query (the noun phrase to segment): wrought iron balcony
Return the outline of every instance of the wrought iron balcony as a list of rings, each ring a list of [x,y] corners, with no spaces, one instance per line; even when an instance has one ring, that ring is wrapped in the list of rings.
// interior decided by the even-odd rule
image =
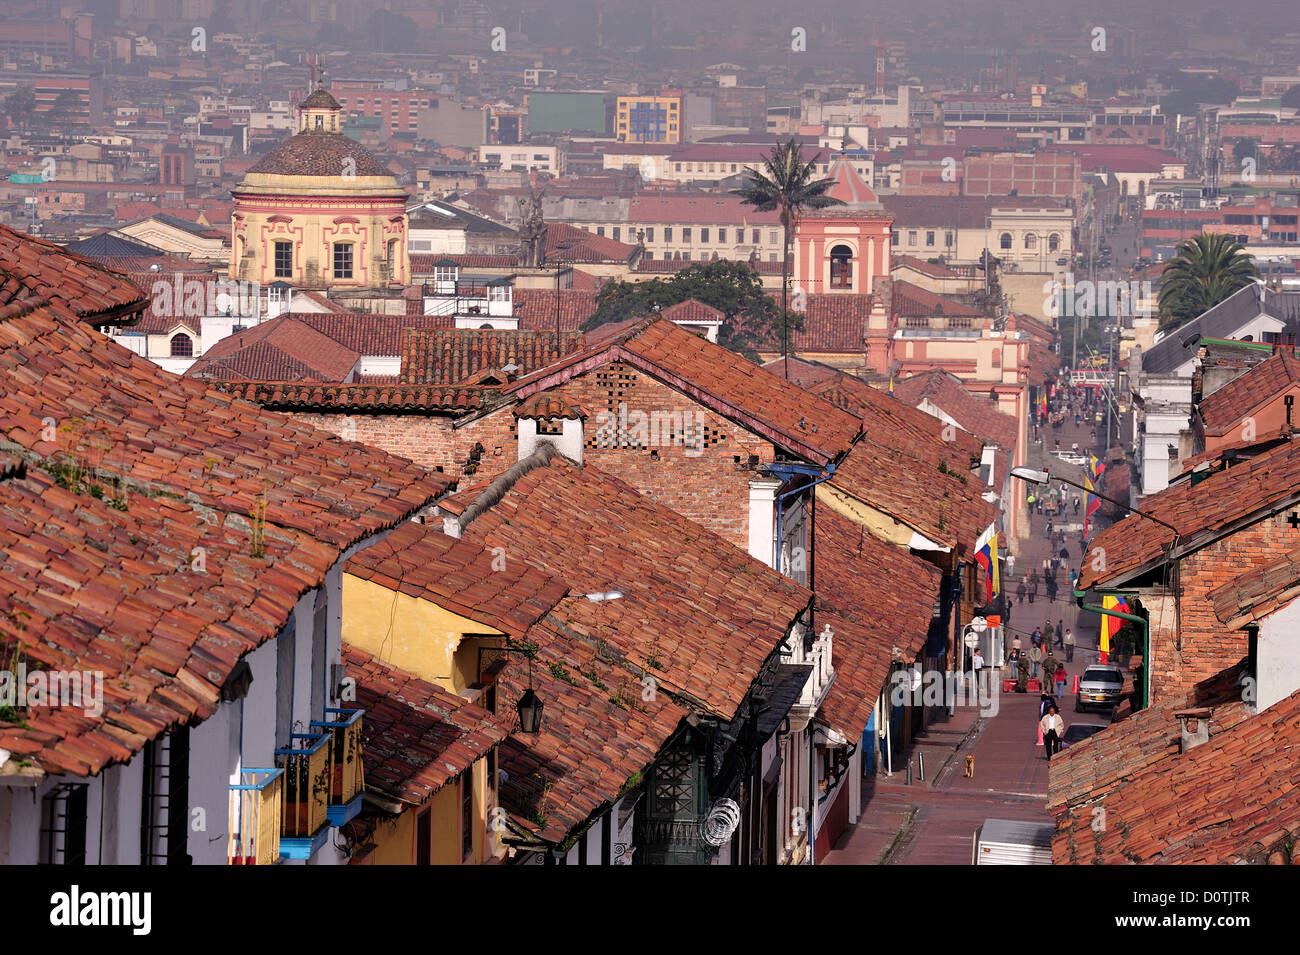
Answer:
[[[308,859],[324,841],[327,830],[329,801],[331,790],[331,773],[332,735],[327,733],[292,734],[290,748],[275,750],[277,766],[285,771],[283,823],[281,841],[282,854],[289,858]]]
[[[364,781],[361,738],[363,709],[326,708],[326,721],[314,721],[309,725],[313,732],[330,736],[328,770],[330,783],[327,814],[330,824],[341,826],[357,815],[360,810]]]
[[[228,842],[228,863],[234,865],[270,865],[279,862],[283,804],[284,771],[280,769],[244,768],[240,773],[241,783],[230,786],[230,834]]]

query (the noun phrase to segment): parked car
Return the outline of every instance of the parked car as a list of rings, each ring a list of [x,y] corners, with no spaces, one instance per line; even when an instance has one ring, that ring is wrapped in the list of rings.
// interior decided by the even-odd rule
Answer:
[[[1082,675],[1075,703],[1075,712],[1083,712],[1096,707],[1110,708],[1116,706],[1121,702],[1123,695],[1124,674],[1117,665],[1089,665]]]
[[[1101,724],[1074,723],[1068,727],[1061,740],[1061,747],[1066,748],[1075,743],[1085,740],[1106,727]]]

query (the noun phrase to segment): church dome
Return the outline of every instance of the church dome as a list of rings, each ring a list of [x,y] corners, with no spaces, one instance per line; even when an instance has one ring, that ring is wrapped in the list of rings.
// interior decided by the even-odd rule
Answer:
[[[249,169],[248,176],[262,175],[348,178],[347,171],[358,177],[386,177],[393,180],[393,174],[383,163],[355,140],[341,133],[306,131],[297,134],[284,141]],[[325,91],[317,90],[313,97]]]
[[[857,209],[869,208],[880,209],[881,205],[875,192],[867,186],[847,159],[841,154],[836,157],[828,173],[828,178],[833,179],[833,185],[827,190],[826,195],[843,201],[848,208]]]

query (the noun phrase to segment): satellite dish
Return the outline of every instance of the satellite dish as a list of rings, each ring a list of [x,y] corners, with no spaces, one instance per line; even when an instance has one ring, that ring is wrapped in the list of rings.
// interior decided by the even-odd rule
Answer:
[[[720,847],[729,843],[740,823],[741,815],[740,806],[731,798],[724,798],[713,805],[701,825],[701,838],[707,844],[714,847]]]

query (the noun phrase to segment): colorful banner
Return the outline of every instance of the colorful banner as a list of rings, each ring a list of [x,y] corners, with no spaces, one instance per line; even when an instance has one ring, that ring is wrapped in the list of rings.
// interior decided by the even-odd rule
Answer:
[[[1108,663],[1108,656],[1113,650],[1115,636],[1126,622],[1123,618],[1103,613],[1101,617],[1100,640],[1100,663]],[[1126,598],[1120,598],[1112,596],[1104,596],[1102,600],[1102,608],[1111,609],[1125,613],[1131,612]]]
[[[991,601],[996,593],[1000,593],[1000,578],[998,554],[998,536],[995,525],[991,524],[975,543],[975,560],[983,570],[986,582],[986,602]]]

